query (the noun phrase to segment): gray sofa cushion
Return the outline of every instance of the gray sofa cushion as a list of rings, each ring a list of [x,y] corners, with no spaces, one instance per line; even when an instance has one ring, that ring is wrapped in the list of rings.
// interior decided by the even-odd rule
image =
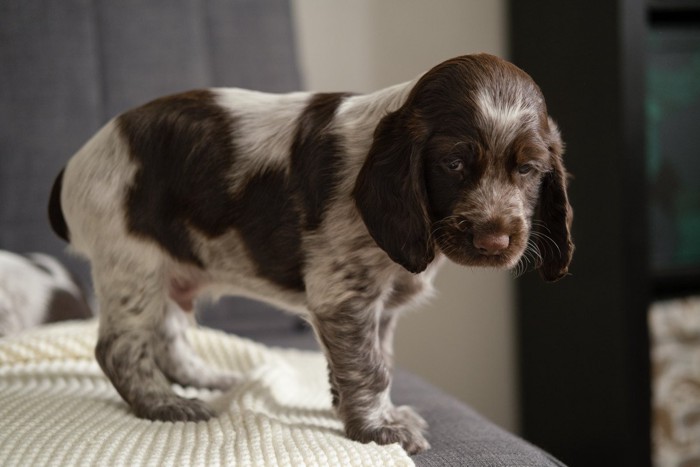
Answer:
[[[500,428],[484,418],[467,406],[421,379],[407,372],[398,370],[392,388],[392,397],[395,403],[413,405],[429,424],[428,440],[431,444],[431,450],[412,456],[416,465],[425,467],[460,466],[527,467],[565,466],[562,463],[545,452]]]
[[[289,5],[287,0],[148,0],[126,0],[117,2],[106,0],[3,0],[0,4],[0,248],[18,251],[42,251],[58,255],[79,271],[85,282],[89,281],[86,265],[63,254],[65,244],[54,235],[46,221],[46,206],[53,179],[72,154],[106,121],[126,109],[166,94],[198,87],[219,86],[241,86],[266,91],[291,91],[300,89]]]

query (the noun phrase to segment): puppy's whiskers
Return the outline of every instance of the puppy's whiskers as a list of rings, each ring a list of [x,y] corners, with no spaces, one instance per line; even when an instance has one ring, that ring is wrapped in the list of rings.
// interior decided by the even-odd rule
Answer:
[[[561,257],[562,253],[560,248],[556,241],[555,241],[548,235],[542,232],[535,231],[531,232],[531,237],[541,241],[542,245],[546,247],[552,254],[552,256],[555,256],[555,248],[556,250],[556,256]]]

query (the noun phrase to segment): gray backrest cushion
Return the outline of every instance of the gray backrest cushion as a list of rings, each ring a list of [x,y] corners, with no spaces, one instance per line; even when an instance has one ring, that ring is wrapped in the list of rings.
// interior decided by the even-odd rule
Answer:
[[[47,220],[47,201],[54,178],[72,154],[103,124],[116,114],[159,96],[193,88],[213,86],[236,86],[276,92],[299,90],[299,82],[289,4],[287,0],[3,0],[0,4],[0,248],[18,252],[39,251],[59,255],[87,281],[88,275],[86,265],[63,254],[65,243],[53,234]]]

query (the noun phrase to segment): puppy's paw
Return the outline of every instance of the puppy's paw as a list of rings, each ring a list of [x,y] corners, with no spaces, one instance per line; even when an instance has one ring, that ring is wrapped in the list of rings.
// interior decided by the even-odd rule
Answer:
[[[223,372],[219,373],[213,374],[210,380],[208,380],[204,386],[209,389],[225,391],[239,384],[243,379],[241,375],[237,373],[229,372]]]
[[[396,421],[404,424],[408,426],[412,426],[422,432],[426,431],[428,427],[428,424],[412,407],[404,405],[405,406],[399,406],[394,408],[391,413],[391,418]]]
[[[366,443],[373,441],[381,445],[399,443],[410,454],[415,454],[429,449],[430,445],[424,436],[423,432],[427,427],[427,422],[408,406],[402,406],[391,409],[386,415],[383,422],[379,425],[366,423],[349,423],[346,429],[348,436],[352,439]]]
[[[138,417],[153,420],[168,421],[172,422],[181,421],[205,421],[216,416],[215,412],[202,401],[198,399],[188,399],[173,395],[156,398],[151,399],[150,403],[143,403],[133,409]]]

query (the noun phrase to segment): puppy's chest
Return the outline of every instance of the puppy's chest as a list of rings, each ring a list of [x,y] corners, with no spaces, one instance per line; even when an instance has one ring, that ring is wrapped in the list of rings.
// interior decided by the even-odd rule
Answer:
[[[432,281],[432,277],[423,274],[415,275],[408,273],[405,274],[401,273],[394,280],[390,292],[385,300],[384,305],[386,309],[397,310],[419,302],[424,299],[429,298],[433,291]]]

